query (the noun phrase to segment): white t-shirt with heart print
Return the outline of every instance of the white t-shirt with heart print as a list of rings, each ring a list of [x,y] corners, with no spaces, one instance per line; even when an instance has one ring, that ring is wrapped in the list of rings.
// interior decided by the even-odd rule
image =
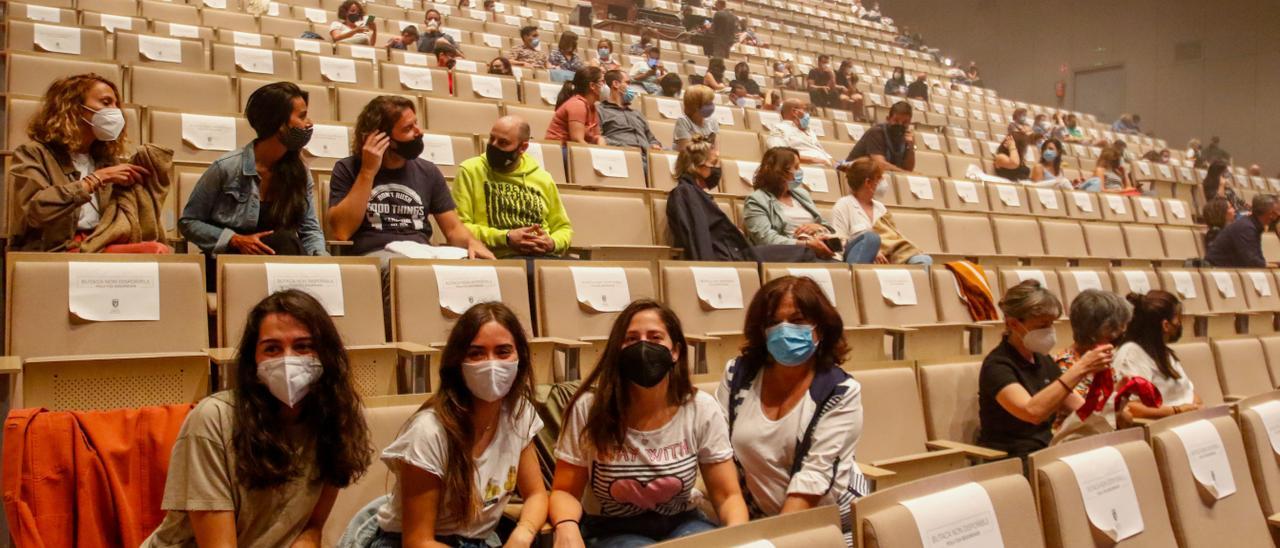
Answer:
[[[594,393],[583,394],[574,405],[557,446],[557,458],[571,464],[588,468],[591,475],[590,487],[599,508],[587,507],[587,513],[612,517],[626,517],[651,512],[667,515],[676,515],[694,507],[700,495],[696,495],[694,487],[700,464],[721,463],[732,458],[733,453],[728,436],[727,421],[713,396],[699,390],[695,396],[681,407],[666,425],[651,431],[628,430],[624,447],[607,455],[598,455],[589,445],[584,445],[578,434],[584,431]]]

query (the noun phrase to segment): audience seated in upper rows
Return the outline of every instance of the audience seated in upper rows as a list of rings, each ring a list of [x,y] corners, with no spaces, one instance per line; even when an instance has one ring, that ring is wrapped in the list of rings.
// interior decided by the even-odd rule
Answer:
[[[843,241],[843,260],[850,264],[891,264],[932,265],[932,257],[923,253],[898,230],[890,212],[876,197],[881,196],[890,188],[883,178],[884,170],[874,159],[863,157],[846,166],[844,172],[850,188],[850,195],[842,196],[834,205],[831,223],[834,235]]]
[[[674,150],[681,150],[690,140],[695,135],[700,135],[714,142],[719,131],[719,125],[714,116],[716,108],[714,101],[715,94],[710,88],[700,85],[694,85],[685,91],[683,98],[683,107],[684,115],[676,121],[674,131]]]
[[[546,133],[546,140],[564,143],[607,144],[601,133],[600,119],[596,105],[608,92],[603,75],[603,71],[598,67],[585,67],[575,73],[572,79],[565,81],[557,98],[556,110]]]
[[[438,10],[434,9],[428,9],[425,13],[424,20],[425,26],[419,39],[417,48],[420,53],[435,53],[437,46],[443,42],[456,50],[458,45],[451,35],[443,32],[442,27],[442,16]]]
[[[371,17],[366,17],[364,5],[360,0],[345,0],[340,5],[337,11],[338,18],[329,25],[329,36],[333,42],[360,45],[373,45],[377,43],[377,28]]]
[[[768,148],[788,147],[796,150],[800,154],[800,163],[834,167],[833,158],[822,146],[817,137],[810,128],[811,118],[808,105],[798,99],[788,99],[783,102],[779,112],[780,120],[774,124],[766,140]]]
[[[1274,195],[1258,194],[1253,197],[1250,214],[1238,216],[1234,221],[1230,221],[1208,243],[1205,253],[1205,261],[1211,266],[1230,268],[1264,268],[1268,265],[1262,249],[1262,235],[1268,231],[1279,234],[1277,223],[1280,218],[1280,199]]]
[[[915,170],[915,155],[914,132],[911,127],[913,110],[910,104],[904,101],[898,101],[890,109],[886,121],[868,128],[849,153],[846,162],[850,162],[863,157],[869,157],[876,161],[884,171],[897,172],[909,172]]]
[[[743,219],[748,241],[754,245],[772,245],[797,246],[804,249],[803,258],[797,262],[810,262],[815,259],[830,260],[835,256],[825,240],[832,237],[832,228],[824,220],[804,185],[799,152],[790,147],[774,147],[766,151],[755,174],[752,192],[745,201]]]
[[[637,97],[636,91],[631,87],[628,74],[620,70],[609,70],[603,75],[607,93],[597,105],[599,121],[602,135],[608,145],[658,150],[662,150],[662,143],[653,135],[647,120],[641,112],[630,107]]]

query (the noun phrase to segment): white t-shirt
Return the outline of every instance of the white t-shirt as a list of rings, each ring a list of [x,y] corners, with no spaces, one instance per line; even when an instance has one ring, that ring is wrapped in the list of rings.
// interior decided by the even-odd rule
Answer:
[[[1159,390],[1163,400],[1162,406],[1184,405],[1194,402],[1194,385],[1177,359],[1170,357],[1173,370],[1179,374],[1179,378],[1175,379],[1164,375],[1154,360],[1137,343],[1129,342],[1124,344],[1117,350],[1113,359],[1113,367],[1124,376],[1146,378]]]
[[[838,199],[832,210],[831,224],[834,231],[834,235],[846,242],[864,232],[873,229],[874,225],[887,211],[886,207],[880,202],[876,200],[872,201],[872,217],[868,217],[865,210],[857,199],[851,196],[845,196]]]
[[[358,32],[346,38],[336,42],[341,43],[361,45],[369,45],[371,33],[363,32]],[[329,29],[331,33],[334,31],[345,32],[349,31],[353,27],[348,27],[346,23],[342,21],[334,20],[330,25]],[[362,29],[366,27],[366,18],[362,18],[354,27]]]
[[[99,201],[96,193],[92,193],[90,201],[80,206],[76,229],[80,231],[92,231],[100,221]],[[85,153],[71,153],[71,160],[75,169],[82,178],[94,172],[95,163],[90,155]]]
[[[784,216],[787,222],[787,235],[794,236],[796,229],[801,226],[814,223],[815,221],[813,215],[797,200],[793,198],[792,205],[788,206],[783,202],[779,201]]]
[[[789,411],[775,422],[764,415],[760,397],[763,374],[758,372],[750,386],[740,391],[736,417],[731,436],[735,457],[741,468],[747,490],[757,509],[766,516],[778,515],[788,495],[821,495],[818,505],[836,504],[840,509],[847,541],[851,543],[852,521],[849,514],[851,500],[870,493],[870,485],[857,468],[854,454],[863,423],[859,383],[847,375],[840,381],[814,431],[812,446],[794,477],[790,473],[796,449],[818,407],[811,390]],[[727,418],[729,414],[730,383],[737,370],[732,359],[726,367],[726,373],[716,392],[716,397]]]
[[[831,163],[832,159],[831,155],[822,146],[818,139],[811,131],[801,130],[794,122],[783,120],[774,125],[766,140],[766,144],[768,148],[781,147],[788,147],[795,148],[803,159],[814,161]]]
[[[690,401],[681,406],[667,424],[655,430],[646,431],[628,430],[624,447],[611,454],[599,455],[588,445],[584,445],[578,434],[584,431],[594,393],[583,394],[574,405],[564,426],[557,448],[557,458],[571,464],[589,469],[591,476],[590,487],[600,508],[588,508],[588,513],[612,517],[638,516],[650,511],[665,515],[676,515],[694,507],[700,497],[694,488],[700,464],[709,464],[727,461],[734,456],[728,437],[727,422],[715,398],[699,390]]]
[[[497,525],[508,500],[516,489],[520,454],[544,426],[532,405],[522,399],[519,413],[504,410],[492,442],[474,462],[476,473],[475,487],[481,506],[473,522],[465,526],[460,523],[461,516],[456,501],[445,494],[438,511],[435,530],[437,536],[457,535],[468,538],[481,539],[488,537]],[[378,510],[377,517],[380,529],[390,532],[402,532],[402,501],[398,479],[401,465],[411,465],[442,478],[448,465],[448,444],[446,435],[434,411],[429,409],[414,414],[405,430],[381,453],[381,458],[398,478],[387,502]]]

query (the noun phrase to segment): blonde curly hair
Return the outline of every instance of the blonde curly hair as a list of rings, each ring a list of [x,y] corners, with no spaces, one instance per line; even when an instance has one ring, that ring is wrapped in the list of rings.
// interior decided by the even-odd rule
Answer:
[[[92,73],[63,77],[50,85],[37,112],[32,118],[27,128],[27,134],[30,139],[42,144],[73,151],[83,148],[84,132],[80,124],[87,123],[85,116],[88,112],[83,106],[86,95],[98,82],[109,86],[119,102],[121,97],[117,85],[105,77]],[[127,143],[127,125],[117,140],[108,142],[96,140],[91,144],[90,153],[95,159],[118,158],[124,155]]]

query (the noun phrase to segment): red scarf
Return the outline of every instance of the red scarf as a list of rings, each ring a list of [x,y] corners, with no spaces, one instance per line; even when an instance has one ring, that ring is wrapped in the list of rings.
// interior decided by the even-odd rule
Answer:
[[[1076,412],[1077,416],[1082,420],[1096,412],[1102,411],[1107,401],[1111,399],[1112,394],[1115,393],[1115,410],[1117,414],[1130,398],[1136,395],[1143,404],[1149,407],[1160,407],[1162,403],[1162,397],[1158,389],[1147,379],[1140,377],[1130,377],[1123,380],[1121,386],[1117,392],[1111,368],[1107,368],[1094,374],[1087,393],[1084,404]]]

